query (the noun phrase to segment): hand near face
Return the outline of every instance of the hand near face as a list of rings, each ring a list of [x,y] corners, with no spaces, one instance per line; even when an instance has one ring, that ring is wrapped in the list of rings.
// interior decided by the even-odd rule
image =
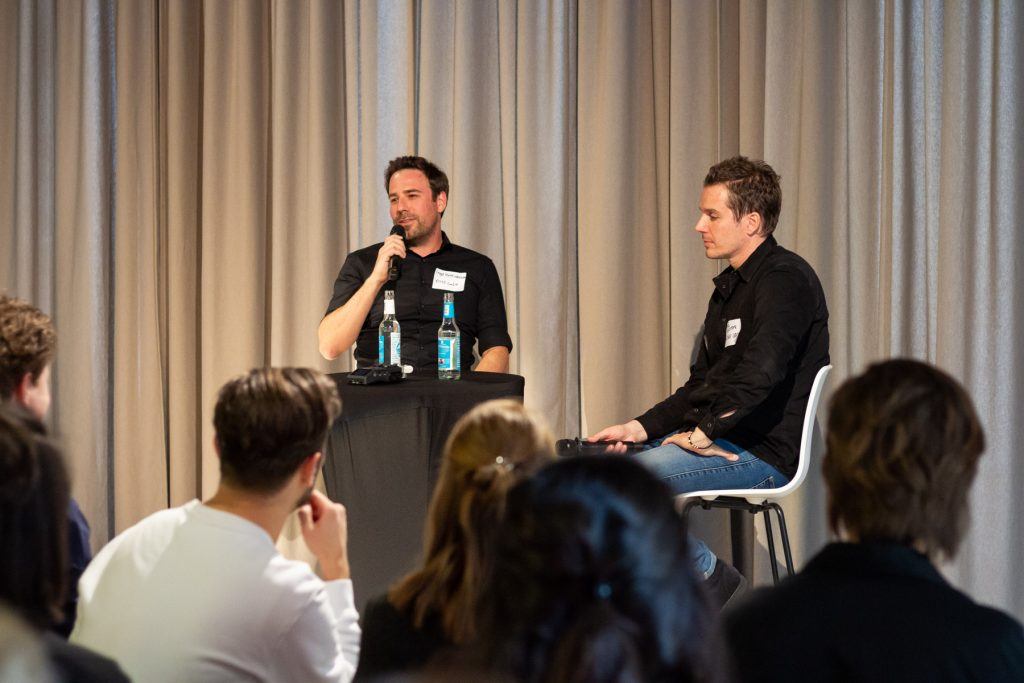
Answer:
[[[305,542],[320,562],[322,574],[325,580],[345,579],[351,577],[347,554],[347,514],[343,505],[332,501],[320,492],[313,490],[308,503],[299,507],[298,512],[300,525]]]
[[[388,272],[391,256],[397,256],[404,259],[406,256],[406,247],[400,235],[389,235],[385,240],[378,252],[371,277],[382,284],[387,281]]]

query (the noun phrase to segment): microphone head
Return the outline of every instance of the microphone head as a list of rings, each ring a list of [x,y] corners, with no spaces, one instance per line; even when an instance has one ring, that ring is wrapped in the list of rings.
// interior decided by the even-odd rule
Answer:
[[[405,232],[403,228],[399,225],[394,225],[391,230],[389,234],[392,235],[400,235],[405,236]]]

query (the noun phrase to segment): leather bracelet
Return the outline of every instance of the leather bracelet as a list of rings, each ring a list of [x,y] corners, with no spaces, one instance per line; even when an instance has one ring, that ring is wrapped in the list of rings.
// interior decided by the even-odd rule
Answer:
[[[713,444],[713,440],[710,438],[708,444],[701,446],[696,446],[692,441],[692,430],[687,436],[687,441],[691,448],[695,450],[703,450],[709,447]]]

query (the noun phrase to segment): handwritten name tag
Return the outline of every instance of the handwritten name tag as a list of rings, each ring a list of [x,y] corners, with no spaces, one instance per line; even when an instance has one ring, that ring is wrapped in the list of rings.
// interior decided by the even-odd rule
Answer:
[[[741,328],[741,319],[734,319],[727,322],[726,331],[725,348],[736,344]]]
[[[435,289],[456,292],[464,291],[465,288],[466,272],[456,272],[437,269],[435,271],[432,287]]]

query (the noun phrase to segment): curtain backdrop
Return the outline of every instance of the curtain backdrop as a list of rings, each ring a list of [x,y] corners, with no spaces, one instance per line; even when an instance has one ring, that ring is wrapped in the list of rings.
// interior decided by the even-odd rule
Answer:
[[[707,261],[692,230],[702,177],[712,162],[737,153],[766,158],[782,176],[784,202],[777,238],[817,268],[830,303],[834,387],[875,359],[907,354],[939,364],[969,386],[986,428],[989,443],[972,496],[973,527],[946,575],[977,598],[1024,617],[1024,581],[1020,580],[1024,426],[1016,419],[1024,373],[1024,308],[1015,293],[1024,283],[1024,260],[1013,222],[1023,205],[1024,7],[1011,0],[833,2],[537,0],[222,1],[0,0],[0,287],[35,302],[54,317],[60,335],[52,422],[73,460],[75,492],[92,522],[97,545],[150,512],[210,493],[217,482],[210,418],[217,389],[229,377],[259,364],[291,364],[342,372],[350,366],[318,358],[315,331],[345,253],[384,238],[389,226],[382,173],[388,159],[409,152],[430,157],[449,173],[453,187],[443,226],[453,240],[492,256],[503,282],[513,342],[512,370],[527,377],[526,403],[546,415],[559,435],[583,434],[636,415],[685,381],[718,262]],[[786,506],[800,563],[825,542],[823,488],[814,466],[808,484]],[[720,542],[724,516],[701,513],[698,526]]]

